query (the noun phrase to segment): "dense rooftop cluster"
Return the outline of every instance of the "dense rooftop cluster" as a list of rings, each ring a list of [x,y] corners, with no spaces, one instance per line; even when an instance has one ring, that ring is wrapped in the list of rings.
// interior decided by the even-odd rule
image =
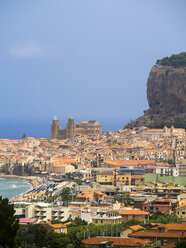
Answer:
[[[120,130],[113,132],[103,133],[93,137],[86,135],[77,135],[67,139],[53,139],[49,140],[42,138],[25,137],[20,140],[0,139],[0,169],[2,174],[22,176],[33,179],[33,189],[14,199],[15,214],[22,226],[33,224],[40,224],[52,232],[63,233],[63,236],[75,245],[77,241],[87,247],[112,244],[113,247],[131,247],[147,247],[153,244],[160,244],[160,247],[174,247],[177,241],[185,239],[183,226],[186,220],[186,189],[185,185],[186,171],[186,134],[184,129],[171,127],[172,128],[152,129],[143,126],[137,128]],[[173,223],[177,223],[175,227]]]

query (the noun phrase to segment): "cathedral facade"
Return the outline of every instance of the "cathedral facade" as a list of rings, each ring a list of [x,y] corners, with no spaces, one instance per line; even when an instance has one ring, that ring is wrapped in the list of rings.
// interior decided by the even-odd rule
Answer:
[[[100,135],[101,133],[102,135],[102,125],[96,120],[85,121],[80,123],[76,123],[75,124],[74,119],[71,115],[70,118],[69,117],[68,122],[65,129],[62,129],[60,123],[59,125],[59,121],[56,116],[55,116],[53,120],[52,119],[51,132],[51,139],[65,139],[74,137],[77,135],[87,135],[91,137],[95,137]]]

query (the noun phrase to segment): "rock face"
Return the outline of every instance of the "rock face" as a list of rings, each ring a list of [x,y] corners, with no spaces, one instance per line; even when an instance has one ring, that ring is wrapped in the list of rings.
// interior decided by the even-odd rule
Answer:
[[[156,65],[152,67],[148,80],[147,85],[147,97],[150,108],[148,110],[144,111],[144,115],[140,117],[134,121],[129,122],[125,127],[130,128],[137,126],[147,126],[152,128],[161,127],[165,125],[169,126],[173,125],[176,127],[181,127],[186,128],[186,67],[182,67],[176,68],[172,66],[164,66],[160,65],[158,66]]]
[[[170,110],[176,113],[185,113],[186,111],[186,68],[178,68],[163,66],[153,66],[153,67],[150,73],[147,84],[147,97],[150,108],[152,108],[156,111],[157,109],[157,112],[163,112],[169,110]]]

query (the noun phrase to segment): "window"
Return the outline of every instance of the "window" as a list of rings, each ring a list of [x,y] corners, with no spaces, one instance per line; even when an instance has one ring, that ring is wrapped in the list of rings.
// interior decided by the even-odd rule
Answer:
[[[167,240],[163,240],[163,245],[167,245]]]

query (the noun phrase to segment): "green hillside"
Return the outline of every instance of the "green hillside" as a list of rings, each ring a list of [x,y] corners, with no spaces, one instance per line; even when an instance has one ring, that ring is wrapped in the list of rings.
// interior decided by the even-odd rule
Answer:
[[[173,55],[169,57],[165,57],[162,59],[158,59],[156,63],[158,65],[164,65],[162,66],[168,65],[166,66],[181,67],[186,66],[186,52],[183,52],[179,54],[173,54]]]

